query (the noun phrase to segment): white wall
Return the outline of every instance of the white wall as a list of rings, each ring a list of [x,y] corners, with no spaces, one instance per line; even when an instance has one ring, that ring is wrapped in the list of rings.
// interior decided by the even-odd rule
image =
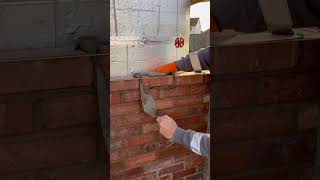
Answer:
[[[111,60],[110,73],[112,77],[119,76],[124,76],[131,75],[132,73],[150,69],[158,66],[178,59],[187,54],[189,50],[189,33],[190,15],[189,0],[115,0],[115,5],[113,0],[111,0],[110,9],[110,27],[111,31],[110,44],[110,52]],[[177,49],[174,45],[175,37],[183,37],[185,40],[185,46],[181,49]]]
[[[107,0],[17,0],[13,1],[5,0],[0,0],[0,20],[1,24],[0,31],[0,50],[11,49],[39,48],[48,47],[74,47],[75,43],[79,36],[84,35],[93,35],[97,36],[102,40],[106,39],[107,24],[105,20],[106,18]]]

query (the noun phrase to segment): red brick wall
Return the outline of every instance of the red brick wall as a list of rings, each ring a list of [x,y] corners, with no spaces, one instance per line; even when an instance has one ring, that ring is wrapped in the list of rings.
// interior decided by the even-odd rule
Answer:
[[[224,178],[232,180],[278,179],[285,180],[311,180],[313,160],[315,156],[316,128],[319,124],[320,112],[319,98],[320,86],[319,72],[320,62],[319,55],[320,41],[308,41],[306,42],[293,42],[273,43],[257,45],[247,45],[224,47],[218,47],[214,49],[213,75],[212,88],[213,95],[212,99],[211,120],[214,133],[213,137],[215,144],[213,152],[212,170],[211,175],[216,179]]]
[[[203,175],[204,159],[187,150],[182,146],[177,144],[169,146],[168,142],[159,134],[157,125],[154,119],[143,112],[141,105],[138,80],[132,79],[119,79],[110,81],[110,102],[111,146],[111,179],[177,179],[183,177],[187,179],[192,179],[201,178]],[[184,128],[200,131],[206,131],[206,119],[208,110],[209,88],[209,75],[190,75],[176,77],[176,87],[170,88],[174,81],[172,77],[152,78],[143,79],[143,83],[150,88],[150,91],[157,102],[157,107],[161,115],[167,114],[175,119],[178,125]]]
[[[66,180],[71,178],[81,180],[97,179],[102,180],[106,179],[106,162],[101,150],[102,146],[101,131],[99,127],[96,90],[93,85],[95,77],[93,64],[88,57],[57,58],[57,56],[77,56],[85,54],[79,51],[56,49],[41,49],[34,51],[24,51],[1,54],[0,61],[14,59],[48,58],[46,60],[34,61],[0,63],[0,179],[17,180],[21,179],[32,180]]]

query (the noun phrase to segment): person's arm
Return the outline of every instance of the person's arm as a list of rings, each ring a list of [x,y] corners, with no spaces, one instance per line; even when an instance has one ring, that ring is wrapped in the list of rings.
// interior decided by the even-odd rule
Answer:
[[[200,155],[210,158],[210,134],[203,133],[197,132],[190,130],[185,130],[181,128],[179,128],[174,120],[170,117],[166,115],[165,116],[161,116],[157,118],[157,121],[160,128],[160,133],[165,137],[168,139],[172,139],[175,142],[183,145],[187,148]]]
[[[177,127],[174,134],[173,138],[174,142],[176,142],[183,145],[187,148],[191,150],[195,153],[203,156],[210,157],[210,134],[197,132],[190,130],[185,130],[181,128]]]
[[[171,63],[163,65],[157,68],[151,70],[151,71],[156,72],[163,73],[167,74],[176,72],[177,71],[188,71],[205,70],[209,70],[210,66],[210,54],[209,56],[210,51],[209,46],[208,48],[200,49],[199,51],[190,53],[185,57],[182,57],[181,59]]]
[[[205,48],[198,50],[200,51],[190,53],[185,57],[184,57],[177,61],[175,61],[176,66],[179,71],[190,71],[205,70],[209,70],[210,68],[210,48],[208,47],[209,48]]]

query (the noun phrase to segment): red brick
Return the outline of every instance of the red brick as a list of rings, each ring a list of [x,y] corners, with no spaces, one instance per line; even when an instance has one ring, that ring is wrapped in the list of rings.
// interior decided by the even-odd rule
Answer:
[[[2,179],[7,180],[22,180],[20,179],[27,180],[37,180],[37,175],[36,175],[32,173],[25,173],[23,174],[17,174],[5,176],[1,176]]]
[[[160,109],[164,109],[171,108],[179,106],[185,106],[189,105],[202,104],[203,98],[202,100],[202,96],[187,96],[187,97],[169,98],[156,100],[157,104],[157,108]]]
[[[179,127],[184,127],[189,126],[187,127],[193,126],[193,127],[198,124],[201,124],[205,122],[204,117],[204,115],[200,114],[202,115],[195,115],[183,118],[176,119],[176,122]]]
[[[130,80],[112,80],[110,83],[110,90],[111,92],[114,91],[126,90],[139,89],[139,84],[138,80],[134,79]]]
[[[186,116],[191,114],[189,107],[175,107],[177,108],[173,108],[160,110],[158,112],[159,115],[167,115],[173,118],[181,117]]]
[[[160,92],[160,98],[165,98],[179,96],[185,96],[190,95],[190,87],[188,86],[177,86],[176,88],[170,89],[161,89]]]
[[[50,128],[69,126],[85,123],[91,123],[96,122],[98,117],[97,102],[97,97],[92,95],[83,95],[79,96],[74,96],[62,97],[46,99],[42,104],[43,116],[42,118],[45,120],[45,127]]]
[[[203,173],[199,173],[186,177],[186,180],[202,180],[203,178]]]
[[[164,167],[169,166],[175,163],[174,162],[174,161],[172,157],[168,158],[161,158],[157,157],[157,159],[149,163],[147,163],[144,165],[144,169],[146,172],[153,171],[157,169],[162,169]]]
[[[159,171],[159,175],[161,176],[167,174],[176,172],[184,169],[184,167],[183,163],[179,163],[179,164],[169,166],[164,168]]]
[[[111,92],[110,95],[110,105],[119,104],[120,102],[120,93],[118,92]]]
[[[203,83],[203,79],[204,75],[188,75],[184,76],[177,76],[176,79],[176,84],[178,85],[182,85],[197,84]]]
[[[86,86],[91,86],[93,79],[93,66],[91,62],[88,57],[81,57],[79,58],[67,58],[56,60],[52,58],[53,61],[48,60],[39,62],[35,62],[11,63],[2,63],[0,67],[0,84],[6,85],[1,87],[0,94],[5,94],[21,92],[29,91],[33,91],[55,89]]]
[[[186,166],[187,164],[187,162],[194,160],[199,157],[200,157],[200,156],[194,153],[192,154],[187,156],[183,156],[178,158],[175,158],[175,162],[177,163],[181,162],[185,162]]]
[[[168,147],[159,151],[158,150],[158,155],[159,159],[163,159],[175,157],[175,155],[180,154],[180,155],[184,155],[187,153],[185,152],[190,152],[190,151],[181,145],[177,144],[175,144],[173,145]]]
[[[129,167],[137,166],[137,165],[152,161],[156,159],[156,157],[155,153],[145,153],[145,154],[134,156],[136,157],[130,158],[126,161],[126,166]]]
[[[138,171],[143,169],[139,168],[141,169],[133,169],[131,170],[125,169],[125,161],[123,160],[119,160],[121,161],[114,161],[116,162],[111,161],[110,164],[110,174],[113,176],[119,176],[122,175],[120,174],[124,172],[126,173],[132,171]]]
[[[161,142],[155,141],[157,142],[152,142],[144,144],[143,148],[144,152],[158,151],[165,147],[165,144]]]
[[[159,131],[159,128],[157,124],[155,123],[147,123],[149,124],[144,124],[142,128],[143,128],[143,133],[148,133],[152,132]]]
[[[110,137],[112,140],[117,139],[121,139],[133,136],[138,135],[140,134],[140,130],[141,131],[139,126],[135,126],[137,127],[130,127],[118,129],[111,128],[110,135]]]
[[[202,167],[204,165],[204,161],[205,162],[203,157],[197,157],[197,158],[190,160],[186,162],[186,169],[190,169],[194,167]]]
[[[123,92],[121,95],[122,102],[127,103],[125,102],[139,101],[141,100],[140,91],[125,91],[127,92]]]
[[[10,102],[6,104],[0,104],[0,135],[14,134],[21,133],[31,132],[32,130],[32,104],[31,99],[30,101],[26,101]]]
[[[248,45],[221,47],[215,48],[214,57],[215,61],[213,69],[214,69],[213,74],[229,74],[246,73],[253,72],[268,71],[292,68],[295,65],[297,57],[297,43],[293,42],[280,42],[275,43],[271,43]]]
[[[169,86],[173,84],[173,80],[172,76],[168,76],[166,77],[159,77],[145,78],[142,80],[143,84],[148,87],[165,86]]]
[[[116,149],[121,149],[122,147],[122,141],[120,140],[113,140],[115,141],[111,141],[110,144],[110,148],[111,150]]]
[[[206,106],[207,105],[202,104],[200,105],[194,105],[190,106],[178,107],[167,109],[160,110],[158,111],[159,115],[167,115],[173,118],[177,118],[186,116],[190,115],[201,114],[205,114],[209,111],[208,110]]]
[[[188,106],[196,104],[202,104],[203,98],[202,100],[202,96],[189,96],[187,97],[183,97],[174,99],[174,102],[176,106]]]
[[[73,167],[63,168],[55,170],[51,170],[46,172],[42,172],[37,176],[39,180],[40,179],[47,180],[47,179],[54,180],[68,180],[72,179],[83,180],[93,179],[98,180],[103,180],[107,179],[107,172],[106,174],[107,165],[105,164],[96,164],[93,166],[87,166]]]
[[[319,58],[318,54],[319,54],[320,41],[318,40],[314,40],[312,41],[304,41],[303,44],[303,54],[302,63],[301,63],[303,67],[310,68],[318,68],[320,67]]]
[[[182,178],[196,173],[196,168],[191,168],[189,169],[184,170],[174,173],[173,176],[173,180],[181,179]]]
[[[143,147],[138,146],[134,146],[132,147],[124,148],[112,151],[111,152],[111,161],[113,161],[117,160],[131,157],[135,156],[139,154],[142,154],[144,152],[142,148]]]
[[[249,169],[251,165],[250,162],[250,149],[248,144],[244,143],[235,143],[231,144],[221,145],[216,145],[213,160],[214,163],[211,165],[214,170],[211,174],[212,176],[216,176],[229,175],[233,173],[241,172],[245,171]]]
[[[140,91],[135,91],[135,90],[133,91],[126,91],[121,93],[121,102],[126,103],[128,102],[141,101]],[[149,91],[150,95],[152,95],[153,98],[156,99],[158,98],[158,90],[156,89],[152,89]]]
[[[277,105],[273,106],[267,106],[252,108],[247,108],[224,110],[218,110],[213,112],[211,116],[213,118],[212,125],[214,127],[215,141],[216,143],[229,142],[253,138],[261,138],[273,136],[278,136],[292,134],[297,132],[297,125],[296,114],[297,108],[293,105]]]
[[[146,173],[142,175],[136,177],[131,180],[143,180],[156,179],[157,177],[157,172],[155,171],[147,173]]]
[[[141,108],[139,103],[125,103],[127,104],[114,105],[110,107],[110,115],[113,116],[121,115],[132,114],[141,112]]]
[[[114,151],[110,152],[110,161],[114,161],[120,159],[119,154],[119,152],[117,151]]]
[[[211,83],[211,79],[212,81],[211,76],[210,74],[207,74],[203,76],[203,83],[205,84],[209,84],[210,85]],[[209,86],[209,87],[210,87],[210,86]]]
[[[283,74],[285,75],[264,78],[260,80],[259,87],[258,102],[261,104],[268,103],[281,102],[299,100],[311,98],[318,97],[319,91],[318,81],[311,76],[311,74]]]
[[[137,114],[131,114],[122,116],[118,116],[112,117],[110,118],[111,128],[124,127],[129,126],[146,123],[147,122],[154,122],[154,118],[150,116],[145,113],[139,113]]]
[[[195,85],[191,86],[191,95],[203,94],[207,94],[210,93],[209,87],[206,83],[205,85]]]
[[[250,157],[255,160],[252,165],[256,168],[264,168],[269,167],[276,166],[280,164],[292,164],[306,162],[311,162],[314,158],[314,151],[315,137],[310,134],[304,134],[304,135],[288,137],[289,138],[280,138],[272,140],[261,141],[254,144],[250,147],[252,152],[256,152]]]
[[[251,105],[255,103],[256,103],[256,92],[257,82],[254,80],[220,80],[222,81],[217,81],[213,83],[212,96],[214,97],[212,102],[214,108],[230,107],[239,106]]]
[[[175,106],[174,100],[172,99],[161,99],[156,101],[157,105],[157,109],[162,109],[171,108]]]
[[[100,163],[91,164],[93,163],[90,163],[86,164],[82,164],[82,166],[77,166],[65,167],[56,169],[52,169],[30,173],[14,174],[7,176],[1,176],[2,179],[13,180],[21,180],[19,179],[28,180],[35,180],[39,179],[48,180],[48,179],[53,180],[66,180],[70,179],[75,178],[79,180],[86,180],[90,179],[101,180],[105,180],[107,177],[107,173],[105,173],[106,168],[107,168],[105,163]]]
[[[318,119],[320,116],[320,108],[318,104],[306,103],[307,104],[303,104],[299,107],[298,124],[298,129],[301,130],[307,130],[320,127],[320,123]]]
[[[271,170],[272,171],[261,172],[257,174],[243,175],[238,177],[230,178],[233,180],[257,180],[255,179],[264,180],[271,180],[269,179],[276,180],[300,180],[302,172],[297,168],[289,168],[285,167],[287,168],[279,168]]]
[[[127,179],[133,177],[137,177],[135,176],[141,175],[145,172],[144,171],[143,167],[139,166],[141,167],[136,167],[127,169],[123,169],[119,171],[115,172],[114,173],[115,177],[119,178],[120,179]]]
[[[123,138],[123,142],[124,146],[128,147],[133,146],[140,145],[154,141],[158,139],[158,138],[159,137],[154,134],[145,134],[137,136],[136,136],[124,139]]]
[[[272,139],[263,140],[252,142],[243,142],[228,144],[221,145],[215,144],[215,155],[213,161],[214,162],[213,167],[214,170],[213,173],[214,176],[220,176],[232,174],[254,170],[267,168],[276,167],[286,164],[294,164],[301,163],[309,161],[311,163],[313,156],[314,137],[310,134],[306,134],[304,135],[287,137],[279,138],[281,137],[276,137]]]
[[[61,136],[60,134],[55,137],[50,137],[40,136],[35,139],[26,140],[22,139],[19,141],[11,142],[7,143],[3,142],[1,144],[0,153],[1,157],[0,166],[0,175],[17,172],[18,171],[25,171],[38,169],[45,168],[49,168],[58,167],[70,164],[80,163],[86,161],[92,161],[96,159],[96,135],[81,135],[76,132],[71,135]]]
[[[160,180],[171,180],[171,175],[164,175],[166,176],[162,176],[161,175]]]

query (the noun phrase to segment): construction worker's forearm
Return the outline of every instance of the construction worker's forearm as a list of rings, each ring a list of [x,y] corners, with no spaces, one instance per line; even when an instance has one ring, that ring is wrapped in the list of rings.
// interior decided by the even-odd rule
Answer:
[[[199,51],[191,53],[185,57],[180,59],[181,60],[175,61],[175,65],[176,64],[178,70],[180,71],[184,71],[203,70],[209,70],[210,66],[210,57],[209,52],[210,54],[210,49],[208,48],[204,48],[206,49],[200,49]],[[194,67],[196,63],[200,67]],[[196,60],[195,60],[192,58],[196,56]]]
[[[193,69],[189,58],[188,57],[184,57],[186,58],[183,58],[177,61],[175,61],[175,63],[177,67],[178,71],[192,71]]]
[[[201,133],[190,130],[185,130],[181,128],[178,127],[175,132],[173,139],[176,142],[183,145],[187,148],[200,155],[210,158],[210,134]]]

